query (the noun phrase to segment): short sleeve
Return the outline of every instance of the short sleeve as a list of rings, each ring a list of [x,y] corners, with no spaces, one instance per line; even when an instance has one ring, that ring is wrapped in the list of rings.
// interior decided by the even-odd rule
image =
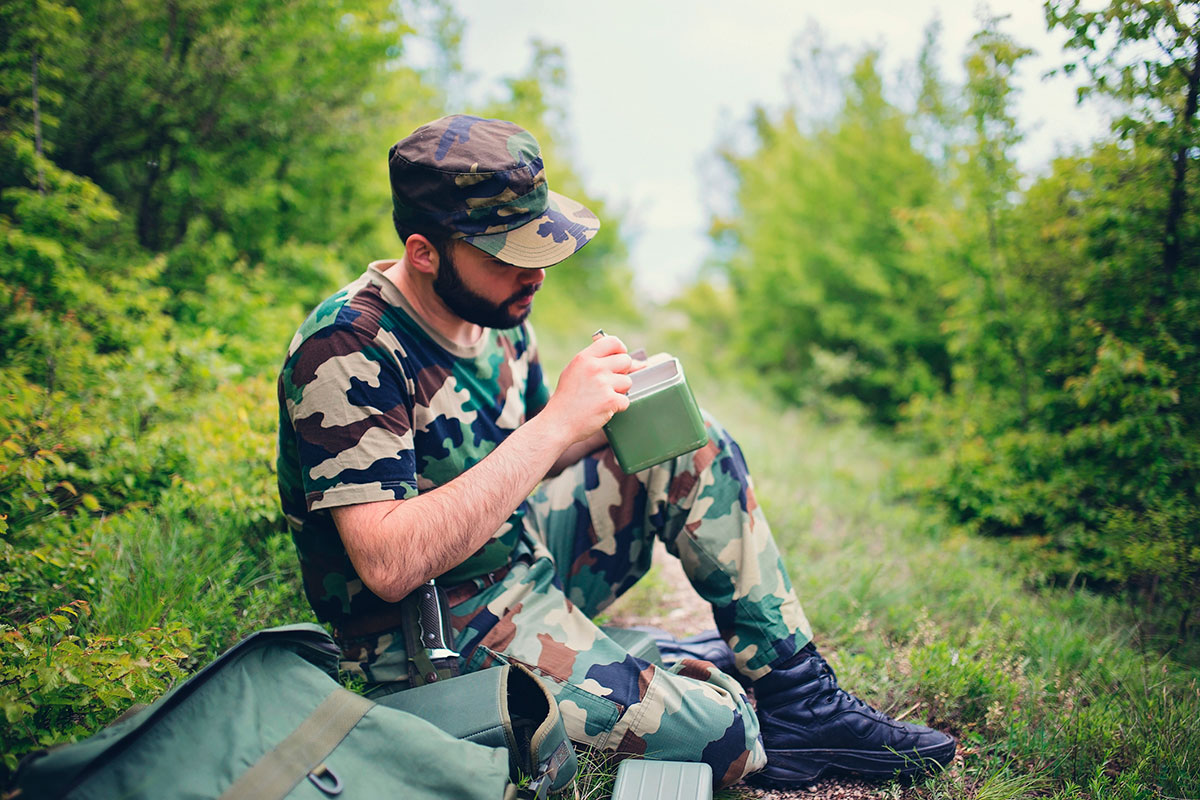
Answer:
[[[418,495],[412,429],[412,386],[401,365],[401,355],[373,338],[369,332],[352,327],[338,326],[318,332],[301,343],[288,359],[280,379],[286,416],[294,431],[295,455],[308,511],[338,506],[409,498]]]

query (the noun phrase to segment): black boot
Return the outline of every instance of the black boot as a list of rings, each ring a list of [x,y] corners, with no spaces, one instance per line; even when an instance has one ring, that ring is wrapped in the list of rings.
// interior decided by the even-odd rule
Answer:
[[[835,674],[811,642],[792,657],[753,684],[768,763],[764,770],[747,778],[753,784],[775,787],[795,786],[812,782],[829,773],[842,773],[871,778],[887,778],[898,775],[905,776],[943,768],[955,757],[956,739],[924,726],[896,721],[839,688]]]

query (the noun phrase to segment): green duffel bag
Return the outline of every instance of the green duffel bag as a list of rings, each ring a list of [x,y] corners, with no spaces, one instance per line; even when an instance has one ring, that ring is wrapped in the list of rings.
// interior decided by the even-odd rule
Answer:
[[[262,631],[250,636],[149,707],[126,717],[86,740],[25,758],[10,787],[14,798],[69,798],[73,800],[113,800],[117,798],[207,798],[269,800],[276,798],[379,800],[386,797],[497,800],[517,794],[509,779],[509,755],[505,748],[487,747],[453,737],[414,715],[381,705],[342,688],[335,680],[339,651],[325,630],[316,625],[296,625]]]
[[[532,672],[520,664],[511,663],[378,697],[378,703],[423,718],[454,737],[487,746],[504,748],[508,752],[510,779],[528,778],[528,792],[535,797],[544,797],[549,791],[561,791],[576,776],[577,760],[573,746],[568,737],[555,699]]]

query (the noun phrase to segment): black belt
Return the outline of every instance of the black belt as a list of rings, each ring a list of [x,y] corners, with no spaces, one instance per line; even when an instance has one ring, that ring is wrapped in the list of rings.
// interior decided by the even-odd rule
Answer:
[[[481,591],[501,581],[511,570],[513,563],[509,563],[495,570],[476,577],[450,587],[443,587],[448,604],[452,607],[472,597]]]

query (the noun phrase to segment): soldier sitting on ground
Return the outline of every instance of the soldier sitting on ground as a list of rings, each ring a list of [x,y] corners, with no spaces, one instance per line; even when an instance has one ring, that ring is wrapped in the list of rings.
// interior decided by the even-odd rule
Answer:
[[[398,601],[432,577],[446,590],[462,669],[479,670],[499,660],[515,660],[533,668],[557,698],[570,738],[603,750],[710,764],[720,786],[748,777],[770,785],[800,785],[833,770],[880,777],[947,765],[955,753],[955,739],[926,727],[893,720],[842,690],[819,652],[755,496],[739,447],[720,424],[706,416],[708,442],[698,450],[629,476],[622,472],[600,428],[627,406],[633,361],[620,340],[606,335],[581,350],[564,369],[553,394],[547,390],[529,314],[547,268],[571,256],[594,236],[600,223],[585,207],[548,189],[537,143],[528,132],[509,122],[454,115],[421,127],[392,147],[389,156],[395,227],[404,246],[400,259],[380,261],[316,308],[293,338],[279,381],[280,425],[278,470],[281,498],[299,553],[307,597],[320,619],[331,624],[343,651],[343,668],[362,675],[376,693],[405,688],[408,674]],[[740,681],[703,660],[686,659],[666,669],[630,655],[591,621],[648,570],[655,536],[679,559],[696,592],[711,604],[723,645],[713,654],[754,690],[758,711],[749,705]]]

